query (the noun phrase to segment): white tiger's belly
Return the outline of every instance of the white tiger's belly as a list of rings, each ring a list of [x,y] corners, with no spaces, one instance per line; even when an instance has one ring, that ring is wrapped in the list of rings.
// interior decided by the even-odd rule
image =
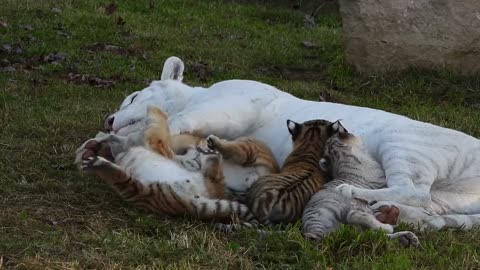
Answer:
[[[185,168],[175,161],[166,158],[142,147],[131,147],[129,151],[122,156],[117,157],[116,163],[126,171],[133,177],[145,184],[160,183],[164,183],[172,185],[178,191],[189,193],[187,194],[206,196],[208,195],[203,176],[200,172],[194,172],[186,170]]]

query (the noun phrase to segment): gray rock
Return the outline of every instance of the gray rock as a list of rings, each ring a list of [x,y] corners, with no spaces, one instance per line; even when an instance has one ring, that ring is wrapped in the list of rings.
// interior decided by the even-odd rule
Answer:
[[[402,70],[412,66],[426,68],[446,68],[462,74],[480,73],[480,0],[474,0],[340,0],[340,9],[343,25],[343,37],[346,62],[356,67],[358,71],[365,73],[381,73],[387,71]]]

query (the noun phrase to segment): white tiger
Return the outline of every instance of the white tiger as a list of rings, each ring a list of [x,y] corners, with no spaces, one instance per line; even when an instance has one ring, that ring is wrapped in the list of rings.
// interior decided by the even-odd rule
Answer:
[[[309,101],[297,98],[272,86],[255,81],[237,80],[230,80],[217,83],[208,88],[189,86],[174,78],[181,78],[183,74],[175,74],[176,68],[162,72],[170,75],[170,79],[152,82],[150,86],[126,97],[119,110],[108,117],[105,122],[105,127],[117,134],[127,134],[139,129],[142,125],[147,106],[152,104],[160,107],[170,115],[169,123],[173,135],[183,133],[194,133],[204,136],[214,134],[220,137],[233,139],[242,136],[249,136],[265,142],[272,150],[280,165],[291,150],[288,133],[284,128],[286,119],[301,122],[311,119],[342,120],[353,132],[362,138],[368,151],[384,168],[388,187],[376,190],[365,189],[352,186],[344,186],[343,194],[370,202],[377,201],[376,207],[411,205],[413,214],[426,209],[428,213],[447,214],[461,221],[466,215],[480,215],[480,140],[461,132],[410,119],[406,117],[374,109],[324,102]],[[172,57],[170,67],[184,66],[180,59]],[[469,219],[477,223],[479,219]],[[444,226],[450,226],[449,222]]]

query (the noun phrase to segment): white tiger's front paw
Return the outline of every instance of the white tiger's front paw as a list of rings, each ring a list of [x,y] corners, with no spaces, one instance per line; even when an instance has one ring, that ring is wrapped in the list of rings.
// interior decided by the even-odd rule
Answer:
[[[347,198],[353,198],[354,196],[354,191],[355,187],[351,185],[347,184],[341,184],[334,189],[343,196]]]

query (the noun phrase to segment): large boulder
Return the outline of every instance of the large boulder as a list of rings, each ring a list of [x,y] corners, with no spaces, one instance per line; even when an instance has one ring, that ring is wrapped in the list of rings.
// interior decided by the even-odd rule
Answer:
[[[366,73],[380,73],[386,71],[401,70],[411,66],[427,68],[446,68],[464,74],[480,73],[480,0],[339,0],[343,26],[343,34],[346,62],[356,67],[358,71]]]

